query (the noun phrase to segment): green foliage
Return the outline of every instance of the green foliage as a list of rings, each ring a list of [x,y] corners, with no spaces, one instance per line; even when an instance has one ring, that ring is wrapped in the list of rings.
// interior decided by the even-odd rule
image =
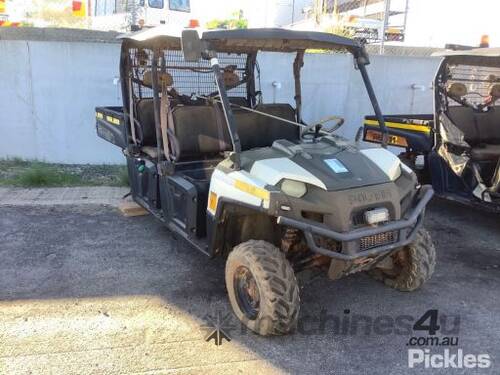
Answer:
[[[44,162],[22,160],[18,158],[0,160],[0,186],[39,187],[70,186],[129,186],[127,170],[125,166],[117,165],[70,165],[43,163]]]
[[[119,173],[118,177],[119,179],[119,186],[130,186],[130,182],[128,172],[126,168],[123,168]]]
[[[29,13],[27,15],[28,20],[32,19],[35,20],[40,20],[46,22],[47,26],[54,27],[84,28],[88,26],[88,20],[84,18],[74,16],[72,10],[72,1],[64,0],[33,0]]]
[[[338,4],[337,0],[333,1],[333,8],[330,13],[326,10],[326,2],[319,0],[315,0],[313,7],[313,15],[315,22],[317,26],[320,31],[346,37],[352,38],[354,35],[354,30],[346,25],[346,17],[339,12],[338,8]]]
[[[62,186],[74,186],[79,184],[80,180],[78,176],[68,173],[57,171],[56,169],[40,165],[34,165],[19,174],[16,182],[19,186],[28,187],[39,187]]]
[[[244,11],[240,10],[233,13],[231,18],[223,20],[215,19],[207,22],[206,27],[208,29],[244,29],[248,28],[248,20],[243,16],[243,12]]]

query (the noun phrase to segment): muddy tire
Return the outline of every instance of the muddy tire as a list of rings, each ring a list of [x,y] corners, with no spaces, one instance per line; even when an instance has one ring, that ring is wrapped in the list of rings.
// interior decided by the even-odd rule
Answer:
[[[400,291],[413,291],[421,287],[424,283],[430,279],[434,271],[436,262],[436,256],[435,249],[430,234],[424,229],[420,229],[416,236],[414,241],[396,253],[392,255],[394,267],[390,270],[374,269],[369,272],[372,277],[383,282],[387,285]]]
[[[235,314],[241,322],[251,330],[261,335],[283,335],[292,332],[296,329],[299,312],[299,290],[293,269],[281,251],[273,245],[264,241],[250,240],[236,246],[229,255],[226,263],[225,274],[226,285],[231,305]]]

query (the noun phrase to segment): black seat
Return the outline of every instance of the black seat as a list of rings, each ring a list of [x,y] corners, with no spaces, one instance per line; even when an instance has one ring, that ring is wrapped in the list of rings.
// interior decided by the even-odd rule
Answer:
[[[203,105],[201,106],[179,106],[173,109],[174,131],[178,144],[179,149],[177,156],[177,161],[200,160],[218,156],[222,152],[232,150],[229,133],[220,108],[214,105]]]
[[[476,161],[497,161],[500,157],[500,144],[495,145],[491,144],[481,144],[476,146],[471,149],[471,158]]]
[[[140,145],[145,146],[156,147],[156,131],[155,127],[154,106],[152,98],[144,98],[137,101],[135,109],[135,114],[136,118],[140,125],[140,129],[136,132]],[[170,99],[171,106],[176,106],[179,102],[174,99]]]
[[[219,105],[182,105],[174,107],[172,114],[174,121],[174,133],[179,147],[177,161],[201,160],[218,156],[222,152],[231,150],[232,146],[230,137],[222,110]],[[271,146],[275,140],[284,139],[294,142],[298,141],[300,137],[300,127],[256,113],[250,112],[240,109],[234,109],[233,111],[238,132],[243,150]],[[140,141],[144,152],[151,154],[148,150],[156,147],[156,136],[153,99],[140,99],[136,106],[136,117],[142,127]],[[264,104],[256,106],[256,110],[295,122],[295,110],[288,104]]]
[[[471,147],[471,158],[476,161],[496,161],[500,156],[500,107],[495,107],[490,111],[482,113],[476,112],[470,108],[462,106],[454,106],[449,108],[448,113],[451,120],[464,134],[464,139]]]
[[[215,157],[222,152],[233,150],[230,137],[222,110],[220,106],[210,106],[181,106],[174,108],[173,113],[175,133],[179,146],[179,151],[177,157],[178,161],[198,160]],[[269,147],[276,139],[284,139],[294,142],[300,139],[300,130],[297,126],[275,119],[240,109],[233,110],[236,125],[241,144],[242,150],[246,150],[259,147]],[[288,104],[266,104],[257,106],[256,110],[287,119],[295,122],[295,110]]]
[[[274,141],[280,139],[285,139],[294,142],[299,140],[300,136],[300,131],[299,127],[270,117],[240,109],[234,110],[235,119],[241,143],[242,150],[246,150],[259,147],[266,147],[271,146]],[[295,121],[295,110],[288,104],[261,104],[254,109],[269,114],[291,121]]]
[[[141,129],[137,132],[138,136],[139,143],[143,146],[156,146],[156,132],[155,128],[154,107],[152,98],[144,98],[146,99],[141,99],[137,102],[135,110],[136,112],[136,118],[140,125]]]

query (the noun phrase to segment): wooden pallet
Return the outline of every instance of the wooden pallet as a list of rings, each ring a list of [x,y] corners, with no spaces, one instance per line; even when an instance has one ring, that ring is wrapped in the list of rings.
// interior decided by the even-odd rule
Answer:
[[[149,212],[141,206],[132,200],[126,199],[121,202],[118,207],[123,216],[127,217],[142,216],[149,214]]]

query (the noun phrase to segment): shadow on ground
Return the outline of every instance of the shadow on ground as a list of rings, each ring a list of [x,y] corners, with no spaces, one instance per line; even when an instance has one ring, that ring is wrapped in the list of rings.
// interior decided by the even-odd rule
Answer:
[[[398,332],[393,326],[382,331],[372,323],[384,316],[390,321],[406,315],[414,321],[429,309],[438,309],[440,314],[461,316],[458,330],[459,346],[466,353],[489,353],[497,367],[500,356],[500,339],[498,333],[500,314],[498,291],[500,287],[500,219],[495,216],[437,200],[428,209],[426,224],[433,236],[439,253],[435,277],[422,289],[413,293],[403,293],[392,290],[361,273],[333,283],[322,276],[302,286],[301,332],[293,336],[265,338],[241,330],[234,319],[235,329],[230,330],[232,341],[218,347],[203,339],[205,331],[199,327],[209,315],[230,313],[224,285],[224,262],[220,259],[211,260],[176,239],[159,223],[151,217],[124,218],[114,209],[96,206],[46,207],[0,207],[0,286],[0,339],[0,369],[12,371],[56,372],[63,368],[65,373],[163,372],[169,368],[182,372],[251,372],[260,371],[356,374],[364,373],[399,374],[407,372],[407,342],[412,334]],[[355,332],[351,317],[363,314],[371,323],[360,324]],[[428,373],[421,366],[411,373]],[[443,348],[432,348],[433,352],[442,353]]]

